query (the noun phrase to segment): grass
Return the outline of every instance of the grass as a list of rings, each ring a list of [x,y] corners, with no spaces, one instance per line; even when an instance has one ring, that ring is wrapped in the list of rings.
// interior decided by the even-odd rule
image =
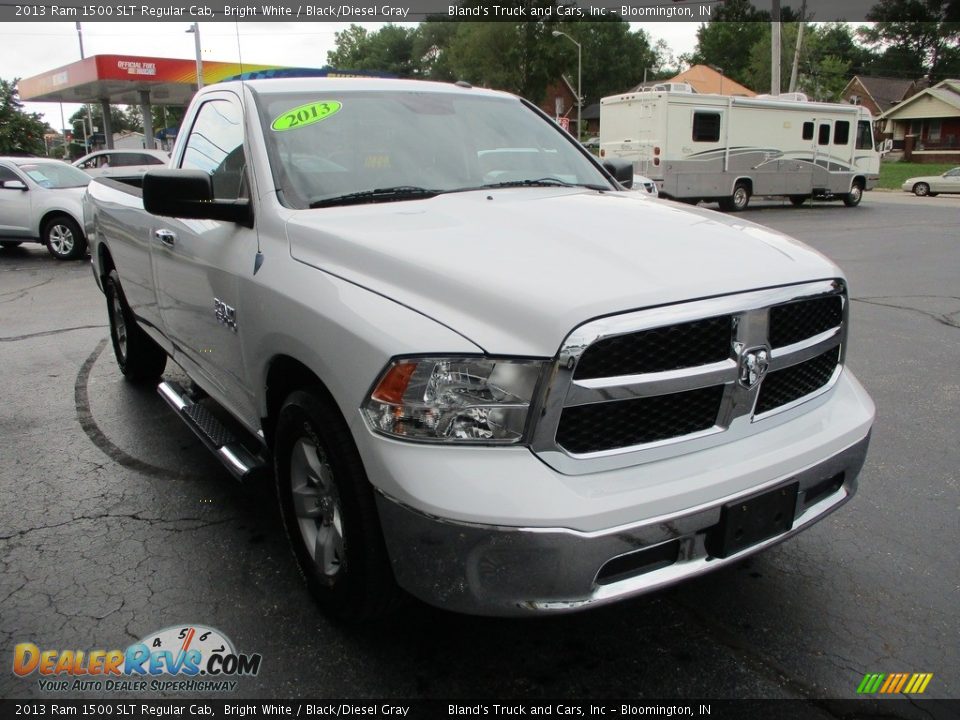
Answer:
[[[877,187],[882,188],[899,190],[902,183],[910,177],[938,175],[956,166],[956,164],[933,163],[883,162],[880,167],[880,177]]]

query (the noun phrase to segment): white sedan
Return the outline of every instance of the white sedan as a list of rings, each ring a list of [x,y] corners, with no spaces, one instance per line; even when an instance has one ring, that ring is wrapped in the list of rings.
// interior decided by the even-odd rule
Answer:
[[[72,164],[93,177],[137,177],[152,169],[158,169],[166,166],[169,161],[169,153],[159,150],[142,149],[138,150],[107,150],[97,151],[84,156]]]
[[[941,193],[960,193],[960,166],[947,171],[940,176],[927,176],[908,178],[902,185],[902,190],[913,193],[918,196],[935,196]]]

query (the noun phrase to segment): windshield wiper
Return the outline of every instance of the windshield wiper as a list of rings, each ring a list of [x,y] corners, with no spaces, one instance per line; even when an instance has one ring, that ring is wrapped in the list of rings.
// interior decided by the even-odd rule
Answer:
[[[535,187],[583,187],[588,189],[610,191],[611,187],[597,184],[577,183],[571,183],[556,178],[546,177],[538,179],[527,179],[484,184],[485,188]]]
[[[430,198],[440,194],[440,190],[430,189],[413,186],[398,186],[394,187],[371,189],[318,200],[311,202],[309,208],[316,208],[357,204],[385,202],[426,198]]]

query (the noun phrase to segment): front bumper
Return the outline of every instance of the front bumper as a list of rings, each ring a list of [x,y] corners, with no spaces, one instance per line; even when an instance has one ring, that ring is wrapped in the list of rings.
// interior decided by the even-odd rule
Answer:
[[[844,504],[856,492],[856,478],[864,462],[870,438],[869,433],[849,447],[801,471],[695,509],[602,531],[588,532],[559,528],[493,526],[446,520],[424,514],[378,492],[377,503],[398,584],[423,601],[455,611],[481,615],[513,616],[576,611],[636,596],[724,566],[796,534]],[[795,482],[799,484],[792,529],[722,558],[711,557],[707,550],[707,537],[720,521],[724,503]]]

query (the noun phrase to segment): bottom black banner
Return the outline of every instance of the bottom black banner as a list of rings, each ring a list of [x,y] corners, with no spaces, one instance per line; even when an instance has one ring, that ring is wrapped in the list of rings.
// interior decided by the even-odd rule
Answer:
[[[77,717],[96,718],[146,718],[169,717],[222,718],[277,717],[414,718],[482,717],[487,718],[541,717],[562,718],[715,718],[743,720],[805,720],[812,718],[827,720],[895,719],[954,720],[960,717],[960,700],[905,699],[871,700],[578,700],[501,701],[477,700],[388,700],[378,699],[356,700],[327,699],[307,700],[217,699],[121,700],[99,701],[59,698],[34,700],[0,700],[0,719]]]

